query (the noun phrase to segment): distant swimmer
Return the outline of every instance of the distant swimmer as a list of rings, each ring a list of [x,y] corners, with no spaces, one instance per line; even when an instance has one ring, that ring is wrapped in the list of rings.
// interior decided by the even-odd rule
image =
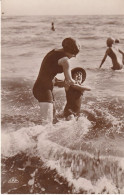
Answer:
[[[54,23],[52,21],[52,25],[51,30],[54,31],[55,31]]]
[[[114,40],[113,38],[109,37],[106,42],[108,48],[107,49],[103,58],[99,67],[100,68],[101,68],[107,57],[108,56],[111,58],[113,66],[111,68],[114,70],[118,70],[122,69],[122,68],[124,64],[124,52],[119,49],[116,44],[117,43],[119,43],[119,40],[118,39]],[[120,58],[119,53],[123,54],[122,55],[122,58]]]

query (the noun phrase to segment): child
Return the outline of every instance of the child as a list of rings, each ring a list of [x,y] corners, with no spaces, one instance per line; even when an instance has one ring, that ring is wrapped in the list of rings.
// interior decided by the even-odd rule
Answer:
[[[64,109],[64,115],[67,119],[68,121],[71,117],[76,116],[78,117],[80,115],[80,111],[82,99],[83,93],[84,91],[88,91],[92,90],[88,87],[82,86],[81,84],[85,81],[86,77],[86,73],[84,69],[79,67],[72,69],[71,74],[72,74],[72,78],[76,81],[75,84],[69,87],[65,88],[66,95],[66,99],[67,101],[66,105]]]
[[[100,69],[102,65],[105,61],[108,55],[110,57],[112,61],[113,67],[110,67],[114,70],[118,70],[122,69],[123,65],[123,61],[124,61],[119,59],[119,53],[121,53],[123,57],[124,60],[124,58],[124,53],[120,50],[116,48],[118,47],[113,46],[113,44],[118,42],[119,40],[116,39],[116,41],[112,38],[111,37],[107,39],[106,44],[107,42],[107,47],[108,47],[103,58],[101,63],[99,67]]]
[[[78,117],[80,113],[81,104],[82,100],[83,93],[86,89],[86,91],[90,91],[91,89],[88,87],[82,86],[81,84],[85,81],[86,77],[86,73],[84,69],[79,67],[75,68],[71,70],[72,77],[75,81],[75,84],[74,84],[70,86],[66,86],[66,83],[65,85],[66,98],[67,102],[64,109],[64,117],[68,120],[69,120],[73,117],[76,116]],[[61,80],[56,80],[55,86],[62,87],[64,86],[64,85]]]

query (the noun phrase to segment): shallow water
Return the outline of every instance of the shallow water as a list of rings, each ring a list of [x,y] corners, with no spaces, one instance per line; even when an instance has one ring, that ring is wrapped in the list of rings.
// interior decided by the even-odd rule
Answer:
[[[2,113],[2,176],[2,192],[5,193],[102,193],[124,193],[124,134],[124,92],[123,88],[124,78],[124,68],[120,71],[114,71],[110,70],[111,62],[108,58],[100,71],[98,67],[105,51],[105,41],[108,36],[112,36],[121,40],[121,46],[124,48],[123,30],[124,16],[75,16],[64,17],[66,16],[50,17],[25,16],[23,17],[2,17],[2,24]],[[47,51],[61,45],[61,41],[64,37],[73,35],[79,39],[82,45],[82,50],[76,59],[71,60],[71,67],[82,66],[87,71],[87,78],[84,84],[88,85],[93,89],[89,92],[85,92],[83,98],[81,110],[81,116],[78,121],[74,119],[70,121],[65,121],[65,119],[60,117],[60,113],[62,113],[65,102],[65,94],[64,89],[59,89],[55,86],[54,91],[57,115],[59,122],[50,126],[42,127],[40,119],[40,115],[38,102],[34,98],[32,94],[32,88],[38,73],[42,59]],[[55,21],[56,32],[50,32],[51,19]],[[57,78],[64,78],[61,73]],[[16,178],[13,183],[11,178]]]

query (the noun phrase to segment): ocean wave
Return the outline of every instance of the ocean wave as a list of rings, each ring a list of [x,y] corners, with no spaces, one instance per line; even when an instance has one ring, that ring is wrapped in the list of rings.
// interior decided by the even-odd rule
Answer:
[[[52,134],[57,135],[58,131],[62,130],[65,135],[69,134],[71,138],[74,132],[75,135],[75,128],[72,129],[72,124],[71,125],[71,131],[70,128],[70,123],[74,124],[74,121],[71,121],[64,123],[65,128],[63,130],[62,122],[53,126],[37,126],[26,128],[22,128],[15,132],[7,133],[2,133],[2,154],[3,160],[5,157],[4,165],[6,166],[7,159],[15,159],[14,161],[16,162],[16,156],[26,153],[27,159],[26,159],[27,163],[23,158],[23,166],[21,163],[18,168],[25,170],[26,163],[30,168],[32,163],[28,159],[32,159],[35,157],[45,164],[43,166],[47,168],[51,171],[56,170],[59,176],[58,177],[62,177],[68,182],[68,186],[71,186],[72,193],[104,193],[102,192],[111,193],[118,193],[123,191],[123,184],[124,178],[123,170],[124,172],[123,162],[123,158],[102,156],[100,155],[99,150],[91,154],[85,150],[81,151],[82,150],[71,149],[65,144],[63,146],[54,142],[49,139]],[[34,179],[36,180],[37,176],[37,172],[34,173],[36,174],[32,174],[32,178],[28,180],[28,184],[34,189]],[[42,163],[39,162],[37,167],[37,165],[33,166],[38,170],[38,167],[42,166]],[[71,141],[72,146],[74,141]],[[102,184],[104,180],[104,186]],[[69,141],[67,136],[67,138],[65,138]],[[10,170],[14,169],[14,165],[12,169]],[[61,139],[61,136],[58,137]],[[6,145],[3,143],[7,143]]]
[[[85,36],[84,34],[83,39],[88,40],[86,39],[91,40],[95,40],[99,39],[99,36],[94,35],[93,37],[93,35]]]
[[[21,56],[24,57],[22,56],[27,57],[31,56],[35,53],[32,51],[28,51],[30,52],[26,52],[19,55],[20,56]]]
[[[106,24],[111,25],[119,25],[121,23],[118,21],[107,21],[109,22],[105,22],[104,25],[108,25]]]

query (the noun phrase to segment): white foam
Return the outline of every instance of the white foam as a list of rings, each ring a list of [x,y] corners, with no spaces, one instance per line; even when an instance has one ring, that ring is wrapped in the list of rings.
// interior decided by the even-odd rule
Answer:
[[[36,145],[36,142],[34,138],[43,132],[45,127],[41,126],[34,126],[36,127],[22,128],[17,131],[9,133],[5,132],[2,132],[2,136],[1,134],[2,140],[2,152],[1,150],[2,156],[8,157],[18,154],[16,153],[25,152],[28,150],[31,152]]]
[[[118,192],[118,190],[115,185],[112,181],[108,179],[104,176],[105,177],[100,178],[97,182],[95,186],[95,192],[98,194],[103,192],[107,194],[109,193],[110,194],[117,194]]]
[[[72,183],[74,187],[74,192],[77,193],[81,190],[89,194],[93,193],[97,194],[101,194],[103,193],[108,194],[106,193],[113,194],[118,194],[119,191],[117,190],[121,190],[122,193],[123,189],[119,189],[116,187],[116,183],[115,185],[112,180],[109,179],[104,176],[100,178],[97,182],[93,182],[93,183],[89,180],[85,178],[81,177],[80,177],[76,179],[73,178],[73,175],[70,168],[63,169],[65,168],[60,167],[59,162],[55,161],[57,162],[51,160],[46,163],[46,166],[50,167],[52,171],[52,169],[56,169],[60,176],[63,176],[68,182],[71,187]]]
[[[80,155],[80,153],[87,155],[85,151],[83,152],[79,150],[73,150],[69,149],[68,145],[72,145],[78,141],[79,141],[79,145],[82,140],[82,136],[86,134],[90,130],[91,124],[86,118],[82,117],[77,121],[74,120],[70,121],[61,121],[54,125],[39,126],[35,126],[26,128],[22,128],[17,131],[9,133],[2,133],[2,155],[5,157],[9,157],[17,154],[23,152],[37,156],[44,160],[46,166],[52,169],[56,169],[59,174],[66,178],[69,183],[74,185],[75,189],[77,192],[81,189],[90,193],[94,192],[101,193],[105,190],[106,192],[113,193],[117,193],[117,189],[111,180],[109,180],[105,177],[102,178],[95,183],[91,183],[90,178],[89,180],[85,178],[80,177],[80,170],[78,170],[82,164],[74,164],[74,168],[77,170],[74,170],[75,174],[77,174],[77,178],[73,178],[73,159],[72,159],[70,167],[66,166],[67,164],[66,159],[62,160],[64,151],[68,156],[70,153],[74,155]],[[29,180],[29,185],[33,185],[34,181],[34,172],[31,177],[33,179]],[[123,161],[120,161],[120,166],[123,167]],[[61,158],[56,157],[58,154]],[[53,136],[54,140],[51,140]],[[64,144],[62,143],[64,139]],[[76,136],[79,135],[79,137]],[[78,157],[77,160],[78,162]]]
[[[119,160],[119,165],[123,172],[124,170],[124,158]]]

